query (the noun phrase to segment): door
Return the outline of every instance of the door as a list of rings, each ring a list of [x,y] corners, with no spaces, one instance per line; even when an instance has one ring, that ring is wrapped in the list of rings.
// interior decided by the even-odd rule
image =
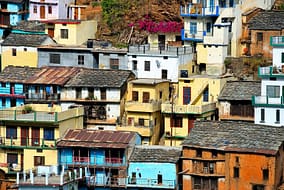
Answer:
[[[21,145],[24,146],[28,145],[29,137],[29,128],[27,127],[21,127]]]
[[[190,104],[191,98],[191,88],[189,87],[183,87],[183,105],[187,105]]]
[[[78,8],[75,8],[74,11],[74,20],[78,20],[78,15],[79,11]]]
[[[165,50],[165,35],[158,35],[158,40],[159,50]]]
[[[188,134],[189,134],[191,130],[194,126],[194,118],[193,117],[189,115],[188,118]]]
[[[54,29],[52,28],[48,28],[48,35],[53,38],[54,36]]]
[[[38,128],[33,128],[32,131],[32,146],[39,146],[40,142],[40,129]]]
[[[40,19],[45,19],[45,6],[40,6]]]
[[[157,175],[158,180],[158,184],[162,184],[162,175],[160,174]]]

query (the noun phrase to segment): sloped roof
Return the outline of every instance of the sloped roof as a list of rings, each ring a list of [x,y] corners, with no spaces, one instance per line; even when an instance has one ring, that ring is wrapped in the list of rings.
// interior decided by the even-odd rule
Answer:
[[[1,45],[4,46],[27,46],[36,47],[42,45],[42,44],[46,39],[50,38],[48,35],[44,34],[26,34],[12,33],[7,36],[7,37],[2,43]]]
[[[27,67],[28,66],[23,67],[19,66],[14,66],[10,65],[6,67],[5,67],[3,71],[1,72],[0,73],[0,82],[4,82],[19,83],[24,83],[24,81],[32,76],[36,73],[40,71],[40,69],[39,68]]]
[[[219,102],[221,100],[252,100],[252,96],[258,95],[259,97],[261,94],[261,82],[259,81],[227,81],[227,82],[223,88],[218,98]]]
[[[78,74],[70,80],[65,84],[65,87],[109,87],[120,88],[132,75],[134,78],[134,74],[131,71],[127,70],[118,70],[98,69],[84,69]]]
[[[259,125],[251,123],[243,122],[221,121],[196,121],[194,127],[191,131],[188,137],[183,141],[182,146],[197,148],[212,149],[222,150],[227,152],[234,151],[252,153],[259,153],[271,155],[275,155],[278,151],[284,139],[284,127],[278,127]]]
[[[120,131],[97,130],[87,129],[69,129],[57,143],[57,147],[78,147],[99,148],[125,148],[136,138],[137,134],[136,132]]]
[[[282,30],[284,27],[284,11],[264,11],[260,12],[249,21],[249,29],[256,30]]]
[[[13,26],[13,30],[17,30],[33,32],[44,32],[45,30],[45,24],[38,21],[28,21],[25,20],[18,22],[16,26]]]
[[[146,145],[148,146],[135,146],[135,148],[129,159],[130,162],[156,162],[173,163],[177,163],[181,155],[181,148],[174,147],[162,146],[154,145],[150,146]]]
[[[59,85],[63,86],[64,84],[78,73],[80,72],[81,68],[77,67],[54,67],[51,66],[47,67],[41,67],[39,72],[36,73],[25,81],[25,83],[30,84],[50,84]]]

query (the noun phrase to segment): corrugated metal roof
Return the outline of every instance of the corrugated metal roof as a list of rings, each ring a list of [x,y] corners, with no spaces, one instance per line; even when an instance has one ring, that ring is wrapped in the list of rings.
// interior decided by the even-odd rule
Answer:
[[[108,131],[84,129],[69,129],[57,143],[57,147],[86,147],[90,148],[94,147],[99,148],[126,148],[129,144],[132,140],[133,141],[136,136],[136,132],[120,131]]]
[[[73,77],[79,72],[80,72],[81,68],[75,67],[42,67],[40,72],[37,73],[25,81],[25,83],[32,84],[47,84],[60,85],[64,85],[69,79]]]

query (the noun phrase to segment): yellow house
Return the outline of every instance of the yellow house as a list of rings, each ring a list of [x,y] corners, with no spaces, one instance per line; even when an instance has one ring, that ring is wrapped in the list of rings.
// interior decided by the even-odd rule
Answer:
[[[126,96],[125,107],[125,111],[123,114],[122,120],[120,125],[117,125],[117,130],[129,131],[133,131],[137,132],[141,135],[142,139],[142,144],[153,145],[158,144],[161,137],[163,133],[161,119],[161,104],[166,101],[169,97],[169,86],[170,88],[169,80],[159,79],[135,79],[137,80],[130,81],[128,85],[128,91]]]
[[[179,78],[178,84],[174,86],[173,91],[173,98],[169,101],[162,104],[161,111],[163,115],[165,128],[164,141],[166,146],[180,146],[181,142],[187,137],[194,125],[193,125],[195,120],[213,120],[217,119],[217,112],[216,105],[219,94],[228,78],[224,78],[216,76],[200,75],[195,75],[185,78]]]
[[[56,106],[50,107],[46,104],[34,104],[28,105],[2,110],[0,110],[0,119],[1,123],[0,130],[0,178],[3,178],[7,175],[12,175],[19,171],[33,169],[37,166],[42,165],[57,165],[58,157],[57,158],[56,140],[60,138],[65,131],[70,128],[76,128],[83,129],[83,117],[84,111],[82,107],[80,107],[62,111],[60,106]]]
[[[97,29],[97,21],[95,20],[62,20],[58,19],[60,20],[51,20],[41,21],[45,23],[46,23],[45,32],[54,39],[57,43],[67,45],[81,45],[86,42],[87,42],[88,39],[94,39]]]
[[[46,34],[42,34],[36,33],[37,34],[29,33],[31,34],[23,33],[12,33],[7,36],[7,37],[1,44],[2,48],[1,53],[2,54],[1,59],[1,72],[6,66],[10,65],[17,66],[22,66],[37,67],[38,65],[38,56],[37,47],[44,45],[47,45],[56,44],[54,40],[47,35]]]

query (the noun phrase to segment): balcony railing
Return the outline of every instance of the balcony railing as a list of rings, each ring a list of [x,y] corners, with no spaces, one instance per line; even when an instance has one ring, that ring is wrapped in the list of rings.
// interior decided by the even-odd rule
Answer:
[[[0,120],[7,121],[7,120],[14,121],[25,121],[44,122],[57,122],[57,117],[58,113],[56,112],[46,112],[34,111],[29,113],[25,113],[24,110],[0,110]]]
[[[129,187],[133,187],[156,188],[162,189],[163,188],[169,189],[170,188],[175,189],[176,187],[176,181],[174,180],[162,180],[162,182],[159,182],[158,179],[154,179],[138,178],[129,178],[127,186]]]
[[[25,138],[19,137],[21,138],[11,137],[0,137],[0,147],[3,148],[40,148],[50,148],[55,149],[56,147],[56,140],[48,140],[41,138]]]
[[[180,13],[182,17],[189,16],[219,16],[220,14],[220,10],[219,6],[217,6],[203,7],[202,4],[186,4],[188,5],[181,6],[180,9]]]
[[[26,99],[24,100],[29,101],[41,101],[48,100],[52,100],[57,101],[55,100],[60,100],[60,93],[55,93],[53,94],[28,94],[26,95]]]
[[[194,34],[189,31],[191,30],[186,30],[182,29],[181,32],[182,40],[186,40],[197,41],[202,42],[204,38],[205,35],[206,37],[206,32],[202,31],[196,31],[198,32]]]
[[[284,106],[284,96],[277,97],[261,96],[253,96],[252,99],[252,104],[255,106],[256,105],[269,107],[274,106]]]
[[[192,54],[193,51],[191,46],[186,46],[178,47],[166,45],[155,45],[145,44],[143,45],[132,45],[128,47],[128,52],[131,53],[150,54],[154,54],[169,55],[177,56],[179,55]]]
[[[126,102],[125,106],[125,110],[128,111],[146,112],[153,112],[160,111],[161,107],[161,102],[159,101],[153,100],[148,103],[144,103],[135,101],[130,101]]]
[[[125,162],[123,158],[114,157],[110,158],[98,159],[94,157],[93,157],[74,156],[73,156],[72,160],[73,161],[69,160],[69,157],[61,157],[61,159],[60,164],[65,165],[79,165],[86,166],[84,165],[108,166],[116,167],[119,166],[124,166],[125,164]]]
[[[162,104],[162,109],[161,107],[162,113],[180,113],[184,114],[187,113],[198,114],[202,114],[207,112],[214,111],[216,108],[216,103],[214,102],[212,103],[210,103],[202,105],[173,105],[169,103]]]

